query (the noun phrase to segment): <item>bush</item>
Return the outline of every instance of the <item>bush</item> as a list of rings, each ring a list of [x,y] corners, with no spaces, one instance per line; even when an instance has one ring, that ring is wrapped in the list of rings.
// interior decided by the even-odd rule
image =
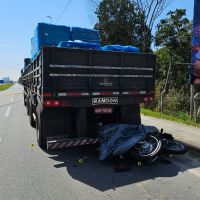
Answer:
[[[163,113],[172,115],[176,115],[178,113],[181,115],[190,113],[189,112],[190,107],[190,103],[189,88],[184,88],[184,87],[180,90],[176,90],[178,89],[171,88],[167,91],[163,97]],[[145,108],[151,109],[153,111],[159,112],[160,110],[160,101],[162,89],[162,85],[164,85],[160,82],[156,82],[155,92],[156,92],[154,101],[149,104],[143,104],[142,107]]]

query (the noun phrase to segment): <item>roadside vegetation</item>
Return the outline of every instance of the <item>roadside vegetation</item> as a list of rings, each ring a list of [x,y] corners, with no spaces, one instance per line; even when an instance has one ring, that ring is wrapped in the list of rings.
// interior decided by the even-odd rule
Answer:
[[[163,113],[153,111],[149,109],[141,108],[141,113],[144,115],[153,117],[158,118],[164,119],[177,122],[180,123],[193,126],[198,127],[200,128],[200,123],[197,123],[193,120],[191,120],[189,115],[185,113],[180,112],[175,114],[174,113],[170,114],[161,114]]]
[[[0,91],[6,90],[6,89],[10,88],[13,84],[14,83],[8,83],[0,85]]]

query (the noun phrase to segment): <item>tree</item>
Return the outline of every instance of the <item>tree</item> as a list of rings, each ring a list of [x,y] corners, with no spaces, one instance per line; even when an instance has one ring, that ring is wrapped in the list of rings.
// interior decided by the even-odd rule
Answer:
[[[172,64],[170,72],[170,83],[169,81],[167,88],[169,89],[172,88],[179,90],[182,88],[182,89],[186,89],[187,87],[188,80],[186,79],[187,71],[187,65],[183,65],[180,63],[183,63],[183,58],[175,53],[172,57],[172,55],[169,49],[165,47],[163,47],[155,52],[157,56],[157,60],[156,77],[157,81],[161,83],[161,84],[163,87],[166,80],[167,72],[169,68],[170,62],[172,62]],[[168,87],[169,86],[170,84],[170,87]]]
[[[170,81],[167,88],[167,92],[164,100],[165,102],[165,110],[172,112],[189,112],[189,86],[188,81],[186,78],[187,66],[179,63],[186,63],[191,62],[191,35],[192,25],[190,21],[185,17],[185,10],[181,9],[176,9],[178,10],[168,12],[166,19],[162,19],[157,26],[157,30],[155,36],[155,44],[159,49],[155,52],[157,56],[157,68],[156,72],[157,84],[162,92],[164,84],[166,77],[166,73],[169,67],[169,63],[172,62],[170,77]]]
[[[134,4],[127,0],[104,0],[100,2],[100,3],[95,13],[96,13],[98,18],[98,22],[95,26],[95,28],[99,29],[101,34],[101,40],[102,44],[114,44],[131,45],[139,47],[145,52],[150,52],[151,38],[150,31],[144,22],[144,15],[140,12],[135,9]],[[149,39],[144,42],[140,42],[145,40],[144,37]]]
[[[144,21],[147,26],[151,32],[152,32],[154,25],[156,19],[161,15],[163,11],[169,4],[170,0],[132,0],[133,3],[140,12],[142,12],[142,13],[144,17]]]
[[[150,49],[151,44],[152,40],[152,32],[155,22],[156,19],[160,16],[163,11],[168,5],[171,0],[127,0],[127,3],[132,4],[134,8],[134,11],[137,16],[138,20],[137,20],[141,27],[140,29],[142,30],[142,40],[140,41],[143,41],[140,45],[143,52],[148,52]],[[100,3],[104,1],[98,0],[87,0],[89,1],[90,9],[93,8],[97,11],[100,6]],[[121,1],[114,1],[117,3],[123,2]]]
[[[191,35],[192,27],[192,23],[185,17],[186,13],[186,10],[182,9],[176,9],[176,11],[171,11],[166,15],[169,16],[165,19],[162,19],[158,25],[157,26],[157,30],[155,36],[155,45],[159,47],[165,47],[169,50],[171,57],[176,56],[180,57],[180,58],[183,62],[190,63],[191,61],[191,39],[192,33]]]

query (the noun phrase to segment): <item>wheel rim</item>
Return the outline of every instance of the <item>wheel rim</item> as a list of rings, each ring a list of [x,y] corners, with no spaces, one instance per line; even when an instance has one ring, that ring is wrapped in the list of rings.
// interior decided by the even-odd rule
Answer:
[[[159,140],[155,137],[151,135],[149,135],[149,139],[142,143],[144,144],[140,145],[142,144],[136,146],[137,151],[139,152],[140,156],[145,157],[149,157],[155,155],[159,150],[161,146],[161,141]]]

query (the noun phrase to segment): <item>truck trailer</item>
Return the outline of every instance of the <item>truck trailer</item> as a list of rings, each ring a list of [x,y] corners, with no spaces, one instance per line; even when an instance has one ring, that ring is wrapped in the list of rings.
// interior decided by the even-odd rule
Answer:
[[[141,124],[140,111],[140,104],[151,102],[155,94],[155,76],[156,56],[152,54],[137,53],[120,51],[106,51],[91,49],[50,47],[44,46],[34,60],[29,59],[25,59],[26,68],[22,71],[21,79],[24,89],[24,101],[31,126],[36,128],[37,141],[39,146],[43,147],[47,146],[48,149],[62,148],[81,145],[92,144],[99,142],[98,130],[100,125],[113,124],[117,123],[124,124]]]

